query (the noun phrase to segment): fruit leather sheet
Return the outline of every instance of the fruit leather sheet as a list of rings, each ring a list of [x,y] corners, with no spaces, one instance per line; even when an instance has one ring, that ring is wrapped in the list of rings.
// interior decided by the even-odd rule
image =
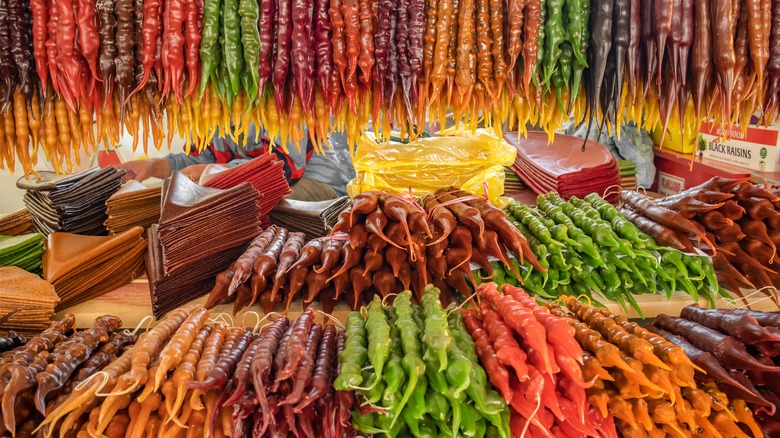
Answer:
[[[43,258],[43,276],[54,285],[56,291],[61,299],[58,308],[65,308],[103,294],[130,282],[139,275],[142,265],[146,244],[141,236],[143,229],[139,227],[134,227],[115,236],[89,236],[60,232],[56,232],[50,235],[47,244],[47,249]]]
[[[603,171],[617,167],[617,161],[602,144],[590,140],[586,141],[584,152],[582,149],[583,139],[577,137],[565,135],[556,135],[553,143],[548,145],[546,132],[529,131],[526,138],[519,138],[516,132],[505,133],[505,140],[516,147],[518,151],[517,160],[529,163],[551,177],[557,180],[579,178],[583,176],[590,177]]]
[[[235,167],[229,169],[222,165],[208,165],[199,182],[202,186],[223,189],[227,189],[247,181],[261,194],[260,205],[260,212],[262,223],[267,223],[267,216],[280,200],[292,193],[288,183],[285,177],[283,163],[275,159],[275,155],[265,154]]]
[[[212,288],[216,275],[224,270],[243,253],[250,241],[260,234],[260,203],[261,195],[250,182],[241,182],[223,189],[200,186],[181,173],[177,172],[162,184],[162,205],[159,224],[152,225],[148,231],[148,249],[146,257],[146,269],[151,287],[151,299],[155,316],[159,317],[172,309],[206,293]]]
[[[519,138],[516,132],[505,134],[505,140],[516,147],[518,151],[517,158],[512,168],[535,193],[555,191],[565,198],[573,196],[581,197],[593,192],[602,194],[608,186],[620,184],[620,176],[618,162],[603,145],[588,139],[583,150],[583,139],[565,135],[556,135],[554,143],[548,146],[546,133],[530,131],[527,138]]]

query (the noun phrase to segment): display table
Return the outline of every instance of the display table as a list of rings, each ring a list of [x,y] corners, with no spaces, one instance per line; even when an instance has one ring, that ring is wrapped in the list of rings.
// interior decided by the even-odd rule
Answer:
[[[139,279],[130,284],[99,297],[57,312],[54,319],[60,319],[64,314],[69,312],[76,315],[76,328],[89,328],[96,317],[107,314],[118,316],[123,320],[123,327],[133,328],[139,325],[146,317],[151,315],[151,304],[148,284],[145,279]],[[645,318],[652,318],[659,314],[679,315],[682,308],[692,303],[691,297],[685,293],[679,292],[672,295],[671,299],[667,300],[665,295],[659,294],[635,295],[636,301],[643,310]],[[257,305],[253,305],[249,312],[243,310],[236,316],[232,315],[232,304],[218,305],[211,312],[214,319],[223,313],[225,320],[251,327],[256,323],[258,318],[253,312],[262,317],[264,311]],[[754,310],[769,311],[779,311],[778,307],[761,293],[747,299]],[[629,307],[627,315],[617,302],[604,302],[610,311],[620,314],[624,314],[630,318],[640,318],[639,314],[633,309]],[[331,314],[343,323],[350,309],[344,302],[339,302]],[[290,318],[295,318],[303,312],[303,301],[299,299],[292,304],[289,314]],[[718,307],[728,308],[735,307],[724,299],[719,299]],[[190,302],[189,304],[205,304],[206,295]],[[310,306],[318,310],[322,309],[321,305],[316,299]],[[705,307],[708,305],[706,300],[700,299],[699,304]],[[751,292],[745,292],[746,297]],[[283,312],[283,308],[276,311]]]
[[[147,280],[143,278],[96,298],[57,312],[54,319],[60,319],[65,313],[73,313],[76,317],[75,328],[90,328],[96,317],[108,314],[121,317],[124,328],[133,328],[137,326],[147,317],[152,315],[150,292]],[[236,316],[232,315],[233,303],[215,306],[211,311],[212,318],[217,318],[221,313],[228,322],[233,320],[236,325],[241,324],[251,327],[256,323],[258,318],[253,312],[262,317],[265,312],[256,304],[249,309],[244,309]],[[332,313],[334,317],[343,322],[351,309],[343,302],[339,302]],[[303,311],[302,299],[298,299],[292,303],[289,314],[290,318],[297,318]],[[194,305],[204,305],[208,296],[203,296],[188,303]],[[320,311],[322,307],[317,299],[310,306]],[[280,313],[284,311],[283,307],[275,309]]]

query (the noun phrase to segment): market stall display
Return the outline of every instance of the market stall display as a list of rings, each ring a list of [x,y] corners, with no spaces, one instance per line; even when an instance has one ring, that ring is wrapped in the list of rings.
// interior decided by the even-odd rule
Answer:
[[[350,199],[346,196],[332,200],[316,202],[309,202],[285,199],[279,202],[270,214],[270,223],[287,228],[291,232],[303,232],[308,240],[326,236],[336,223],[340,213],[350,205]]]
[[[707,378],[717,383],[719,388],[732,397],[743,399],[755,410],[762,413],[757,416],[762,428],[776,430],[780,424],[780,415],[777,411],[780,401],[775,375],[780,369],[777,364],[780,344],[780,320],[775,314],[745,310],[719,309],[705,309],[695,305],[684,308],[679,318],[667,315],[659,315],[648,329],[684,349],[695,365],[706,373]]]
[[[23,269],[29,272],[40,274],[41,270],[41,260],[44,250],[43,242],[44,236],[39,233],[33,233],[24,235],[12,236],[6,236],[0,235],[0,266],[15,266]]]
[[[25,333],[39,331],[47,327],[54,313],[55,308],[60,300],[51,284],[38,276],[16,267],[0,267],[0,306],[3,310],[4,316],[6,311],[12,312],[11,317],[5,319],[0,325],[0,330],[10,329]]]
[[[504,139],[517,148],[518,153],[512,168],[535,193],[540,194],[556,192],[566,199],[572,196],[583,197],[591,193],[604,193],[607,188],[620,185],[621,177],[617,161],[603,145],[589,140],[587,144],[587,152],[582,150],[583,140],[573,136],[558,135],[554,147],[548,147],[546,135],[541,132],[528,132],[526,138],[521,138],[518,133],[506,133]],[[614,196],[610,200],[614,200]]]
[[[660,317],[650,331],[614,313],[585,304],[569,296],[543,307],[518,287],[485,282],[477,290],[478,300],[443,308],[436,288],[428,284],[418,305],[411,291],[372,300],[365,310],[348,314],[344,330],[330,323],[332,319],[309,308],[296,319],[274,314],[252,331],[213,320],[206,309],[195,306],[175,309],[145,333],[111,332],[122,323],[114,316],[99,316],[88,329],[70,334],[75,318],[70,313],[25,341],[16,336],[11,342],[21,343],[0,357],[0,390],[3,406],[1,427],[25,436],[38,426],[45,436],[82,432],[109,436],[178,434],[187,431],[197,436],[290,433],[311,436],[352,436],[352,427],[365,434],[438,436],[451,431],[488,436],[653,436],[663,433],[681,437],[696,432],[710,436],[773,436],[778,401],[770,377],[775,368],[777,314],[749,311],[687,308],[681,318]],[[759,389],[745,386],[741,371],[718,372],[713,366],[733,367],[739,352],[733,348],[710,349],[703,344],[720,342],[704,331],[709,326],[731,345],[750,336],[763,342],[749,356],[763,365],[750,369]],[[652,332],[662,325],[671,329],[698,320],[702,325],[679,336],[661,332],[668,340]]]
[[[26,191],[24,198],[25,205],[32,214],[35,230],[46,235],[59,231],[87,235],[106,235],[107,231],[104,223],[106,219],[105,201],[120,188],[125,171],[109,166],[105,168],[94,168],[61,179],[51,172],[41,172],[39,177],[23,177],[17,181],[17,187]]]
[[[264,227],[269,225],[268,215],[275,206],[286,196],[292,193],[284,174],[283,163],[275,158],[273,154],[267,153],[259,157],[254,158],[243,164],[214,173],[204,172],[200,179],[199,184],[205,187],[227,190],[243,183],[250,183],[259,195],[259,213],[261,220],[260,225]]]
[[[713,383],[703,383],[695,378],[697,364],[691,361],[687,351],[618,315],[589,306],[567,296],[564,308],[551,303],[546,306],[552,314],[565,318],[574,329],[575,337],[587,353],[583,357],[583,376],[589,381],[595,381],[587,390],[588,402],[603,414],[610,413],[615,417],[618,431],[624,436],[649,436],[655,430],[660,430],[668,436],[685,436],[686,432],[701,431],[711,436],[746,436],[738,424],[744,425],[753,436],[763,436],[750,410],[745,409],[744,399],[730,397],[721,391],[722,387]]]
[[[713,307],[719,294],[729,297],[718,284],[712,264],[706,256],[685,254],[674,248],[664,246],[636,227],[610,204],[593,192],[582,199],[573,196],[567,202],[554,193],[537,196],[537,207],[533,208],[516,202],[508,205],[508,211],[513,217],[513,223],[529,240],[530,245],[545,270],[527,271],[520,279],[510,273],[497,277],[497,281],[520,283],[536,296],[553,300],[562,295],[583,295],[598,303],[601,298],[618,301],[624,309],[629,305],[642,315],[642,310],[633,298],[635,294],[664,292],[668,295],[680,289],[697,301],[699,296],[705,297]]]
[[[60,232],[53,233],[48,238],[43,259],[43,277],[53,285],[57,294],[60,298],[59,310],[83,302],[125,285],[142,274],[147,244],[142,235],[144,230],[140,227],[134,227],[114,236],[89,236]]]
[[[0,235],[9,236],[32,233],[33,222],[33,218],[30,212],[27,208],[22,208],[22,209],[9,213],[0,217]]]
[[[153,313],[158,317],[177,307],[208,292],[213,285],[214,277],[229,266],[231,262],[238,258],[252,240],[260,234],[260,195],[250,183],[242,183],[225,190],[203,187],[193,182],[181,172],[175,172],[169,181],[164,184],[162,195],[163,202],[159,224],[151,226],[148,232],[148,249],[146,257],[146,272],[151,286]]]
[[[132,227],[139,226],[144,229],[144,234],[151,224],[159,222],[161,203],[161,187],[148,187],[137,181],[131,180],[124,183],[121,188],[105,201],[107,218],[104,223],[110,234],[118,234]]]
[[[735,293],[744,301],[743,288],[758,289],[780,306],[775,287],[780,285],[780,277],[773,263],[777,259],[776,248],[780,240],[780,212],[777,208],[780,202],[777,189],[754,184],[748,178],[735,180],[716,177],[698,186],[689,189],[677,195],[651,200],[636,192],[624,191],[620,192],[621,211],[642,230],[653,236],[659,243],[691,253],[702,251],[711,255],[713,264],[722,285]]]

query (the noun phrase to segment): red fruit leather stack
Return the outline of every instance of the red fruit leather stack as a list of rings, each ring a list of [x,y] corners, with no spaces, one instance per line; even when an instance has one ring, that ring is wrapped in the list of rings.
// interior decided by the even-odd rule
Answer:
[[[261,226],[266,227],[270,224],[268,215],[281,199],[292,193],[284,174],[283,162],[275,159],[275,155],[266,153],[243,164],[215,173],[206,171],[200,180],[200,184],[206,187],[222,189],[228,189],[244,182],[249,182],[260,195],[260,210]]]
[[[618,186],[621,182],[618,162],[602,144],[589,140],[582,151],[583,139],[566,135],[556,134],[554,142],[548,145],[548,138],[545,132],[528,131],[527,138],[519,138],[516,132],[505,133],[504,139],[518,149],[517,159],[511,168],[537,194],[556,192],[565,199],[575,196],[581,198],[593,192],[603,195],[605,190],[611,186]],[[615,201],[617,194],[606,197],[610,201]]]
[[[244,252],[248,245],[262,231],[259,222],[260,196],[250,183],[240,183],[226,190],[202,187],[177,171],[172,177],[163,184],[162,195],[162,206],[159,224],[152,225],[148,232],[148,249],[146,263],[147,275],[150,283],[153,312],[156,318],[181,305],[208,292],[213,286],[216,275],[224,270]]]

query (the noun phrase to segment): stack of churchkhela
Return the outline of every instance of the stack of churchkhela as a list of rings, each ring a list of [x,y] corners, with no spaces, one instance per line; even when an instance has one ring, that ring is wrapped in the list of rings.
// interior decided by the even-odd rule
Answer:
[[[287,311],[299,293],[304,295],[304,305],[318,298],[327,312],[344,293],[348,294],[347,302],[354,310],[377,294],[385,296],[408,289],[420,295],[427,284],[432,283],[442,291],[442,300],[448,305],[456,292],[466,298],[478,284],[469,264],[474,263],[492,275],[494,269],[487,257],[494,257],[511,270],[540,268],[523,235],[509,222],[505,213],[489,204],[487,200],[456,190],[444,190],[423,200],[424,207],[411,199],[368,191],[354,198],[351,207],[342,212],[330,236],[305,242],[303,233],[289,233],[287,229],[274,226],[268,228],[249,245],[248,249],[217,277],[206,304],[210,308],[224,302],[234,301],[234,313],[259,302],[266,312],[273,310],[277,303],[285,302]],[[510,252],[515,254],[516,260],[509,257]]]
[[[316,323],[314,310],[309,310],[292,322],[282,315],[255,332],[242,327],[230,327],[220,322],[211,322],[206,308],[191,307],[175,309],[154,328],[137,337],[125,332],[106,337],[102,328],[120,323],[113,317],[98,317],[93,328],[65,339],[64,334],[73,323],[71,314],[62,322],[53,323],[50,331],[30,340],[24,348],[37,350],[26,369],[18,359],[11,365],[0,364],[0,378],[11,375],[5,393],[19,400],[29,418],[36,420],[35,426],[4,410],[3,417],[8,431],[30,431],[37,426],[47,436],[80,433],[110,436],[164,436],[168,435],[219,436],[283,436],[298,433],[308,436],[347,437],[352,430],[348,419],[354,403],[350,393],[334,391],[333,383],[339,371],[338,355],[344,348],[344,331],[335,326]],[[71,354],[76,342],[83,342],[87,353]],[[33,375],[32,383],[18,384],[20,377]],[[27,358],[23,350],[18,350],[17,358]],[[90,378],[82,378],[87,369],[94,375]]]
[[[96,318],[91,328],[70,334],[75,321],[74,314],[66,314],[62,320],[52,322],[46,330],[31,338],[28,342],[5,354],[0,361],[0,367],[3,419],[0,429],[14,436],[32,436],[47,413],[57,408],[79,384],[91,378],[121,354],[123,349],[135,341],[135,335],[114,332],[122,323],[120,319],[113,316],[104,316]]]
[[[723,392],[724,387],[710,380],[709,370],[704,378],[701,365],[688,349],[632,322],[620,315],[582,303],[571,297],[564,297],[565,307],[550,303],[546,306],[553,315],[564,317],[574,329],[575,338],[583,347],[583,375],[586,381],[594,381],[594,385],[586,390],[588,402],[604,415],[611,413],[615,418],[618,431],[625,436],[651,436],[662,432],[667,435],[680,436],[701,431],[712,436],[745,436],[740,427],[744,426],[755,436],[763,436],[751,412],[746,408],[744,396],[732,398]]]
[[[774,436],[780,429],[780,386],[776,377],[780,369],[780,320],[778,314],[741,309],[705,309],[695,305],[684,307],[679,318],[661,314],[655,319],[649,330],[663,337],[668,341],[682,348],[694,364],[704,371],[696,377],[717,383],[718,387],[730,397],[741,399],[740,404],[732,407],[738,413],[749,409],[757,413],[756,417],[762,431],[773,431],[766,436]],[[759,427],[751,427],[754,434]]]
[[[484,367],[490,382],[495,386],[510,407],[512,434],[525,429],[533,436],[614,436],[615,422],[612,414],[597,410],[586,401],[586,390],[591,384],[583,376],[581,369],[583,352],[565,318],[554,315],[519,288],[505,284],[499,292],[496,283],[482,283],[476,291],[482,299],[477,308],[461,310],[463,323],[474,343],[473,347]]]
[[[637,227],[651,235],[658,243],[690,253],[704,252],[712,257],[712,263],[722,286],[737,294],[743,306],[748,304],[742,289],[758,289],[780,308],[776,287],[780,286],[780,272],[777,268],[777,248],[780,244],[780,188],[773,185],[762,185],[752,182],[750,177],[733,179],[720,177],[714,177],[704,183],[686,190],[678,194],[651,200],[636,192],[623,190],[620,194],[621,210]]]

